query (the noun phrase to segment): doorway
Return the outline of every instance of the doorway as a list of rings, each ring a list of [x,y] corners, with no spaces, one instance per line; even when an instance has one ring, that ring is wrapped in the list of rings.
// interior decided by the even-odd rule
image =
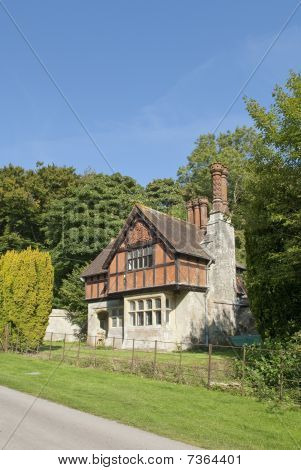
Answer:
[[[99,322],[100,330],[103,337],[106,338],[108,334],[108,312],[106,311],[101,311],[97,313],[97,314]]]

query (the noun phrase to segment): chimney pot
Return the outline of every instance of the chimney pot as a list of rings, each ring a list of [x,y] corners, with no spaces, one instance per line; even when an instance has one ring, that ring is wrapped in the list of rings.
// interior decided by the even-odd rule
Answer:
[[[200,210],[199,202],[198,198],[197,198],[192,201],[193,202],[194,216],[194,222],[196,226],[200,228],[201,221],[201,217]]]
[[[188,222],[190,223],[194,223],[194,214],[193,205],[192,201],[188,201],[186,205],[187,209],[187,214]]]
[[[222,164],[217,162],[218,163],[213,163],[210,168],[210,170],[212,177],[213,199],[213,212],[223,212],[222,188],[222,175],[224,168]]]
[[[207,224],[208,222],[208,210],[209,202],[207,197],[200,197],[199,200],[200,211],[201,219],[200,227],[203,231],[205,234]]]
[[[222,192],[223,211],[226,215],[227,214],[229,213],[228,200],[228,177],[229,171],[227,167],[225,166],[224,165],[222,172],[221,186]]]

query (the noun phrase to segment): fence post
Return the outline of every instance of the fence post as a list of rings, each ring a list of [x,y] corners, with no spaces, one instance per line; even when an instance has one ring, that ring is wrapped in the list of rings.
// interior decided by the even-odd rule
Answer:
[[[115,337],[114,335],[113,340],[112,348],[114,351],[115,347]]]
[[[81,342],[80,337],[78,341],[77,356],[76,363],[77,367],[79,366],[80,354],[80,344]]]
[[[179,379],[179,382],[182,377],[182,348],[183,350],[182,345],[182,343],[180,343],[180,348],[179,363],[179,376],[178,381]]]
[[[208,346],[208,388],[212,387],[211,386],[211,367],[212,351],[212,346],[211,342]]]
[[[156,375],[156,371],[157,355],[157,340],[155,340],[154,351],[154,362],[153,367],[154,365],[153,373],[154,377]]]
[[[134,359],[135,345],[135,339],[133,339],[132,342],[132,351],[131,366],[131,372],[133,372],[134,363]]]
[[[94,339],[94,366],[96,369],[97,363],[97,336],[95,336]]]
[[[244,390],[245,374],[246,356],[246,348],[247,347],[243,346],[243,351],[242,364],[242,368],[241,385],[241,395],[244,395]]]
[[[279,398],[282,402],[283,398],[283,356],[284,354],[282,350],[280,352],[280,363],[279,380]]]
[[[4,328],[4,342],[3,346],[4,352],[8,352],[9,346],[9,328],[7,323]]]
[[[53,334],[53,332],[51,332],[50,344],[49,355],[49,360],[51,359],[52,349]]]
[[[21,346],[20,331],[21,330],[17,329],[17,337],[16,352],[20,352],[21,354]]]
[[[64,336],[63,345],[62,359],[63,363],[65,358],[65,353],[66,337],[66,333]]]

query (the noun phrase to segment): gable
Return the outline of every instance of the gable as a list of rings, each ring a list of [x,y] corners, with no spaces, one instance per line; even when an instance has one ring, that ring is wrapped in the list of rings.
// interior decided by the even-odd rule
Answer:
[[[138,206],[135,206],[124,225],[124,226],[113,244],[111,252],[104,264],[104,268],[108,268],[112,260],[117,252],[127,250],[132,247],[154,243],[160,240],[166,247],[167,252],[173,251],[169,243],[161,235],[157,228],[148,220]]]
[[[134,226],[130,227],[126,235],[124,244],[127,246],[132,246],[141,243],[141,244],[146,243],[153,241],[153,237],[150,230],[147,226],[143,221],[138,219],[133,225]]]
[[[159,242],[163,245],[165,250],[169,255],[173,255],[177,253],[191,256],[201,259],[207,262],[213,258],[201,247],[202,235],[201,231],[195,225],[159,212],[141,205],[135,205],[116,239],[111,242],[85,270],[82,274],[82,277],[87,277],[107,270],[111,263],[115,255],[119,251],[127,251],[129,247]]]

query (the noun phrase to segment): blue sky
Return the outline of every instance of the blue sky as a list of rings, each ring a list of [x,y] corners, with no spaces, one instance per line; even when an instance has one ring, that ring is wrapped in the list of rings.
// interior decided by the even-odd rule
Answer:
[[[298,0],[251,1],[153,0],[148,2],[139,0],[55,0],[47,1],[29,0],[25,2],[6,0],[5,4],[72,106],[115,170],[134,177],[143,185],[157,177],[175,176],[179,166],[184,165],[198,135],[212,131],[255,66],[296,5]],[[5,13],[0,7],[1,110],[0,117],[0,145],[1,165],[12,163],[32,168],[37,160],[60,165],[72,165],[80,172],[92,168],[100,172],[111,172]],[[300,71],[301,7],[243,93],[257,99],[264,105],[270,104],[273,86],[284,82],[290,70]],[[234,129],[237,125],[251,124],[241,97],[219,130]]]

